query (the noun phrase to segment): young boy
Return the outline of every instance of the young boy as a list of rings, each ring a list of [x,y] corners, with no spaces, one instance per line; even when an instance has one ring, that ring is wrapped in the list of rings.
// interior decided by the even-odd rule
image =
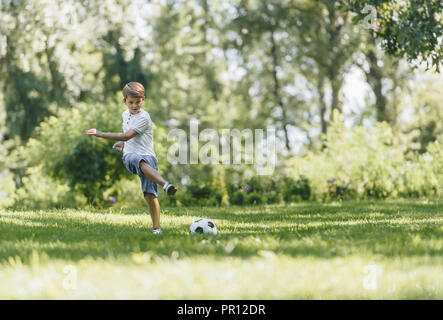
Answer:
[[[158,195],[157,184],[159,184],[168,195],[174,195],[177,190],[175,186],[165,180],[158,172],[157,161],[153,146],[153,139],[152,122],[149,115],[145,110],[141,109],[145,99],[145,90],[142,84],[135,82],[130,82],[124,86],[123,90],[124,102],[129,109],[122,113],[123,121],[123,133],[107,133],[99,131],[95,128],[87,130],[86,134],[110,140],[119,141],[111,147],[120,153],[123,149],[123,162],[125,166],[131,173],[139,175],[141,181],[141,185],[144,197],[148,204],[153,224],[152,234],[160,234],[163,232],[160,226],[160,208],[158,200]]]

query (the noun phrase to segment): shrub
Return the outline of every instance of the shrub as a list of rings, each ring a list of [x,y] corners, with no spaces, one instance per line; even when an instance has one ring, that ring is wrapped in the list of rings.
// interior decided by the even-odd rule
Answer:
[[[110,103],[90,106],[85,104],[79,104],[77,108],[60,111],[57,117],[52,116],[45,120],[37,129],[37,138],[31,138],[22,151],[25,159],[30,166],[41,167],[42,175],[46,175],[61,184],[69,186],[71,190],[85,196],[90,204],[103,204],[102,193],[123,177],[124,171],[121,162],[121,155],[110,148],[114,142],[85,135],[85,129],[96,127],[103,131],[121,131],[121,113],[124,109],[117,103]]]
[[[11,206],[14,202],[15,196],[15,183],[14,183],[12,174],[7,170],[2,170],[4,171],[0,171],[0,208],[5,207]]]
[[[17,190],[16,195],[15,207],[38,209],[43,209],[57,207],[61,207],[68,208],[84,206],[87,202],[85,197],[80,194],[72,192],[71,191],[68,185],[59,183],[49,176],[43,174],[40,167],[32,167],[27,169],[26,175],[23,179],[23,186]]]
[[[288,203],[300,201],[305,200],[309,200],[311,192],[308,181],[308,180],[303,176],[296,180],[290,177],[282,177],[282,185],[281,190],[283,197],[284,201]]]
[[[103,193],[103,198],[107,206],[111,206],[119,208],[142,207],[147,205],[144,199],[142,191],[140,185],[140,181],[138,176],[135,175],[131,176],[125,177],[118,181]],[[159,188],[159,194],[161,194],[161,188]]]
[[[404,184],[399,193],[404,196],[411,196],[415,197],[420,196],[439,196],[443,195],[443,135],[440,135],[436,141],[429,144],[427,150],[424,154],[415,154],[413,160],[406,163],[402,172],[402,176]]]
[[[441,186],[443,171],[441,165],[443,159],[442,154],[442,138],[430,145],[427,152],[422,155],[414,154],[408,158],[405,153],[405,144],[399,144],[397,138],[387,123],[378,123],[370,130],[361,126],[351,129],[345,127],[339,114],[335,114],[334,120],[328,128],[328,132],[324,140],[325,148],[314,152],[308,152],[304,158],[294,158],[288,161],[288,165],[292,170],[293,176],[302,179],[307,179],[310,190],[310,198],[314,200],[326,200],[336,198],[382,198],[404,196],[418,196],[441,195]]]
[[[222,192],[211,186],[205,185],[201,186],[197,185],[191,185],[186,188],[186,193],[190,194],[192,201],[192,205],[217,206],[221,205],[222,197]]]
[[[236,205],[251,204],[259,204],[266,203],[270,204],[274,203],[278,203],[283,200],[282,191],[283,190],[282,185],[276,177],[266,176],[255,176],[248,179],[244,179],[244,183],[236,183],[232,182],[227,185],[227,192],[230,204]]]

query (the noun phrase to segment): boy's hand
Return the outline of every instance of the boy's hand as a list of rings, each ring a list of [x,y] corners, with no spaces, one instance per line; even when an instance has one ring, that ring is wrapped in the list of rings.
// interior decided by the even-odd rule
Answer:
[[[121,152],[122,152],[124,144],[124,142],[120,142],[122,141],[115,143],[112,148],[116,151]]]
[[[101,132],[94,128],[88,130],[86,130],[86,134],[91,135],[98,136],[102,133]]]

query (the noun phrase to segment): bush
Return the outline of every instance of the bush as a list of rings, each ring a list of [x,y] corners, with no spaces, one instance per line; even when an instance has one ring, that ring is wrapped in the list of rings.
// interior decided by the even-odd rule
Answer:
[[[14,202],[15,198],[15,183],[14,183],[12,174],[7,170],[2,170],[4,171],[0,171],[0,208],[11,206]]]
[[[89,106],[81,103],[77,108],[66,110],[61,109],[57,117],[48,117],[37,129],[37,137],[30,140],[22,151],[24,157],[31,167],[39,167],[42,171],[42,175],[47,176],[62,185],[68,185],[71,190],[85,196],[89,204],[104,204],[103,192],[122,178],[125,172],[121,163],[121,154],[111,150],[114,142],[85,135],[85,129],[94,127],[104,131],[121,132],[121,114],[124,109],[117,103],[111,103]]]
[[[103,193],[103,198],[107,206],[111,206],[119,208],[142,207],[147,205],[144,199],[142,191],[140,185],[140,181],[139,177],[135,175],[131,175],[123,178],[114,184],[108,189]],[[159,195],[162,192],[159,186]]]
[[[404,184],[399,193],[404,196],[411,196],[415,197],[420,196],[439,196],[443,195],[443,135],[440,135],[436,141],[429,144],[426,153],[415,155],[412,161],[406,163],[402,172],[402,176]]]
[[[270,176],[254,176],[247,181],[244,188],[246,194],[245,202],[248,204],[257,204],[266,203],[270,204],[273,203],[279,203],[282,199],[280,193],[280,189],[278,183]]]
[[[443,160],[442,151],[442,138],[430,145],[427,152],[421,155],[415,154],[408,157],[405,153],[405,145],[397,143],[397,138],[387,123],[378,123],[370,130],[361,126],[351,129],[345,128],[339,114],[335,114],[334,120],[328,128],[328,132],[324,140],[325,148],[316,152],[309,152],[305,157],[291,159],[287,164],[292,168],[293,176],[308,180],[310,191],[310,198],[314,200],[325,200],[337,198],[354,198],[358,199],[371,198],[381,198],[405,196],[433,196],[442,194],[441,187],[443,172],[441,164]]]
[[[70,208],[84,206],[87,202],[85,197],[77,193],[72,192],[67,184],[61,184],[50,177],[43,174],[40,167],[32,167],[27,170],[26,175],[23,179],[23,186],[17,190],[16,196],[15,207],[23,208],[42,209],[58,207]]]
[[[230,204],[236,205],[253,204],[260,204],[267,203],[265,204],[280,203],[283,199],[284,195],[282,195],[283,188],[282,184],[276,177],[266,176],[255,176],[249,179],[245,179],[243,183],[229,183],[227,186],[227,192]],[[291,181],[288,177],[286,181]]]
[[[189,185],[183,193],[179,193],[176,197],[179,205],[192,206],[198,205],[205,206],[220,206],[222,202],[223,195],[221,191],[211,186],[205,185],[201,186],[197,185]]]
[[[283,196],[284,201],[288,203],[292,202],[296,202],[304,200],[309,200],[311,193],[308,180],[304,177],[300,177],[300,179],[296,180],[290,177],[284,177],[282,183],[282,187],[281,189]]]
[[[12,173],[9,168],[10,161],[6,158],[7,152],[7,146],[3,143],[2,139],[1,130],[0,132],[0,208],[11,206],[14,202],[15,194],[15,190],[16,188]]]

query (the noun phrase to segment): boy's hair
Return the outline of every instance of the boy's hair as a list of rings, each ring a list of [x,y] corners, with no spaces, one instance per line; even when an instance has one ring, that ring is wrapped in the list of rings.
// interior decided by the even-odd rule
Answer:
[[[128,82],[124,87],[122,91],[123,91],[123,95],[125,99],[129,96],[135,98],[143,98],[145,93],[145,89],[143,85],[141,83],[137,82]]]

